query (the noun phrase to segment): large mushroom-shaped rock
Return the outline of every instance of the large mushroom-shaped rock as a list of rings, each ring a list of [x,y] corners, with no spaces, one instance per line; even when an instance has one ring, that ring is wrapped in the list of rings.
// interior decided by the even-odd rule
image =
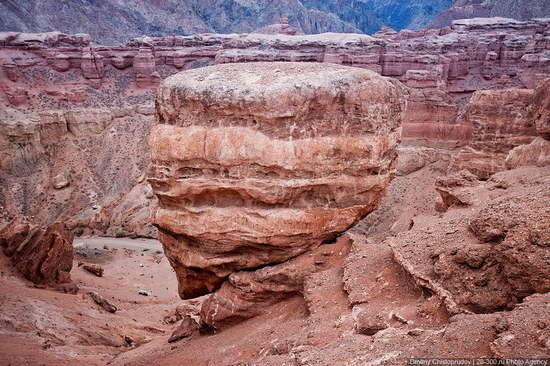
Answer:
[[[147,175],[159,202],[150,214],[168,258],[178,277],[180,297],[191,298],[215,291],[232,272],[283,262],[336,237],[376,208],[395,172],[396,147],[400,138],[402,117],[406,104],[406,89],[398,82],[366,70],[328,64],[300,63],[250,63],[220,65],[187,71],[166,79],[158,90],[156,116],[150,139],[153,158]]]

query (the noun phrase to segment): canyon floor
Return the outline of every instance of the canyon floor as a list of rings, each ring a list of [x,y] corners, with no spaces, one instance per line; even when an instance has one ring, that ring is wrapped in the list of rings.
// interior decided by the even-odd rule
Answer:
[[[172,343],[167,342],[178,323],[178,314],[198,314],[201,298],[183,301],[178,298],[176,277],[157,241],[143,239],[75,238],[75,261],[71,276],[80,289],[76,296],[38,288],[15,273],[2,253],[0,263],[0,285],[3,290],[0,296],[0,363],[5,365],[74,364],[105,365],[352,365],[405,364],[408,357],[547,357],[550,344],[548,329],[548,294],[536,294],[520,300],[509,309],[482,314],[451,315],[440,296],[426,287],[418,285],[418,279],[396,261],[394,240],[401,238],[400,232],[418,239],[423,247],[432,245],[423,228],[432,225],[454,233],[462,230],[460,226],[450,227],[446,217],[466,216],[500,198],[509,199],[532,188],[546,194],[550,193],[549,168],[526,168],[504,172],[487,181],[475,183],[475,203],[462,207],[452,207],[444,214],[435,211],[435,180],[441,173],[441,163],[435,163],[410,174],[395,178],[379,211],[346,233],[334,243],[322,244],[317,260],[320,267],[330,263],[329,268],[309,275],[304,286],[303,296],[297,295],[267,308],[262,315],[216,333],[195,333],[188,338]],[[109,314],[89,297],[90,290],[98,293],[119,309]],[[105,269],[103,277],[97,277],[78,266],[79,261],[98,264]]]

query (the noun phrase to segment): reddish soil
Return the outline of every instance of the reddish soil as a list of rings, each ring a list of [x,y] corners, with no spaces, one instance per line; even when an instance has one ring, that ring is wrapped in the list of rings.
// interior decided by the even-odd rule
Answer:
[[[77,296],[36,288],[13,272],[2,255],[0,262],[2,294],[0,298],[0,352],[3,364],[20,365],[50,364],[131,365],[377,365],[403,365],[409,357],[548,357],[550,346],[549,294],[530,295],[510,310],[481,314],[462,314],[451,316],[440,296],[427,286],[419,286],[417,273],[397,263],[388,239],[411,238],[424,247],[437,244],[430,239],[429,226],[441,222],[441,230],[450,232],[450,226],[457,215],[465,217],[490,206],[485,202],[513,196],[530,186],[537,192],[547,192],[547,168],[534,168],[505,172],[473,188],[475,200],[472,207],[452,207],[444,214],[435,212],[434,180],[440,173],[440,167],[427,166],[418,172],[396,178],[374,222],[364,222],[346,234],[353,242],[348,256],[329,256],[331,263],[321,266],[321,270],[307,276],[302,296],[298,295],[264,309],[264,314],[215,333],[195,333],[188,338],[168,344],[171,333],[178,325],[176,308],[195,318],[202,299],[182,301],[178,298],[176,278],[157,242],[125,239],[89,239],[90,249],[83,249],[80,238],[76,239],[75,265],[70,275],[81,289]],[[85,294],[95,290],[119,309],[113,314],[103,310]],[[76,266],[77,261],[99,264],[105,269],[103,277],[98,277]],[[535,237],[537,243],[546,241],[544,235]],[[147,291],[151,296],[138,295],[139,290]],[[122,249],[122,245],[131,245],[132,250]],[[454,230],[468,230],[457,226]]]

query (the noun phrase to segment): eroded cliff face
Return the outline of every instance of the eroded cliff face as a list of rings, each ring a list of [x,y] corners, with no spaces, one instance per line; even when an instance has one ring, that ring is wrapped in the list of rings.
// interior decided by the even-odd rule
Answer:
[[[368,69],[397,79],[410,88],[410,97],[403,123],[403,144],[434,148],[464,148],[452,166],[458,168],[470,166],[483,178],[505,167],[505,158],[510,149],[536,139],[537,133],[521,119],[531,113],[525,109],[536,85],[550,73],[548,60],[550,23],[545,20],[526,22],[500,20],[457,21],[449,28],[425,31],[379,32],[374,37],[346,34],[330,34],[303,36],[251,34],[247,35],[199,35],[190,37],[138,38],[121,47],[92,46],[90,37],[85,35],[3,33],[0,39],[1,77],[2,83],[0,120],[2,157],[0,178],[7,189],[0,191],[0,200],[5,218],[21,215],[32,217],[33,222],[47,224],[57,220],[67,220],[72,229],[78,226],[110,235],[155,235],[154,229],[146,224],[150,205],[155,201],[150,188],[143,178],[149,159],[149,149],[146,142],[152,120],[154,91],[162,79],[181,70],[223,63],[269,61],[329,62]],[[520,90],[499,92],[498,96],[490,96],[491,91],[511,88]],[[472,94],[479,90],[471,103],[467,105]],[[546,116],[543,108],[537,115]]]
[[[150,139],[152,162],[147,175],[159,202],[152,212],[152,222],[160,229],[159,237],[178,276],[181,298],[196,297],[212,291],[232,272],[283,262],[336,237],[377,207],[390,180],[395,173],[396,148],[401,134],[400,126],[406,106],[406,90],[401,84],[369,71],[319,63],[251,63],[222,65],[184,72],[168,78],[160,87],[157,96],[157,113]]]

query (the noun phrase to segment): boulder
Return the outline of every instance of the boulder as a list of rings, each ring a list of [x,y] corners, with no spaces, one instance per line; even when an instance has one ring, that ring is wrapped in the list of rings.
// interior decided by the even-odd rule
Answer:
[[[73,233],[67,229],[63,223],[57,222],[46,228],[39,227],[25,222],[20,218],[15,218],[0,231],[0,244],[5,254],[9,257],[12,264],[24,277],[36,284],[49,285],[68,283],[70,279],[69,273],[73,264]]]
[[[68,177],[63,173],[61,173],[52,178],[52,184],[55,189],[61,189],[67,187],[70,183],[70,181]]]
[[[251,63],[220,65],[187,71],[166,79],[160,87],[157,96],[157,111],[150,139],[152,154],[148,177],[159,204],[152,209],[151,220],[159,228],[159,238],[178,277],[180,297],[191,298],[216,290],[231,273],[286,261],[334,238],[377,208],[395,171],[396,148],[400,138],[402,117],[406,104],[406,90],[399,82],[382,77],[370,71],[328,64],[302,63]]]
[[[190,336],[198,330],[199,326],[195,320],[189,316],[185,316],[179,326],[174,330],[167,342],[172,343],[182,339]]]

